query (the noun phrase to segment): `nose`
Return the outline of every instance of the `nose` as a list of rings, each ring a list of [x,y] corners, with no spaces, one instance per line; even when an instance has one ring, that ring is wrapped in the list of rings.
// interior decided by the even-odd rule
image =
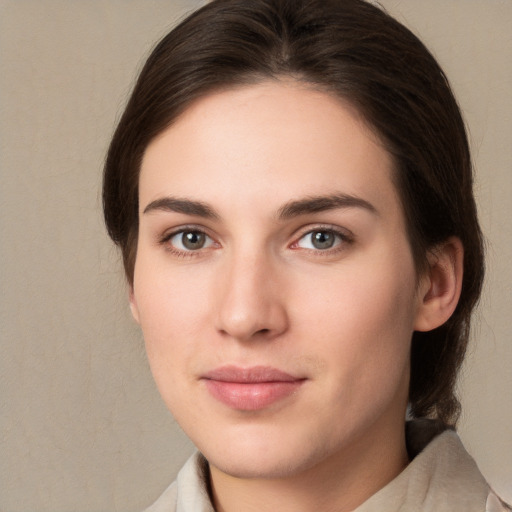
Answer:
[[[224,335],[240,341],[246,341],[258,339],[273,339],[286,331],[289,323],[286,306],[286,299],[279,274],[277,265],[273,264],[270,257],[260,255],[256,257],[243,257],[241,254],[239,258],[231,258],[226,264],[218,277],[217,314],[217,330]]]

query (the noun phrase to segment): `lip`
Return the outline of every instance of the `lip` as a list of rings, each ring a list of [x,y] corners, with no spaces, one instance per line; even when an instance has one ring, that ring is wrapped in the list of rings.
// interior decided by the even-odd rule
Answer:
[[[205,384],[207,389],[214,398],[236,410],[251,411],[261,410],[296,393],[306,379],[301,377],[296,377],[278,369],[265,366],[258,366],[247,368],[242,368],[234,366],[223,366],[207,373],[201,377]]]

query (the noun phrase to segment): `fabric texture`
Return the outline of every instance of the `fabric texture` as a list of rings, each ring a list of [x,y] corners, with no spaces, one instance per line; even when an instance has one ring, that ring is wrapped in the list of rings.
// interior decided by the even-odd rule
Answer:
[[[439,425],[429,420],[417,420],[409,423],[406,430],[407,444],[412,461],[396,478],[358,507],[354,512],[506,512],[512,509],[500,500],[488,485],[471,456],[467,453],[456,433],[450,429],[439,433]],[[208,463],[200,453],[195,453],[186,463],[180,471],[177,478],[154,504],[143,512],[215,512],[209,497],[208,486]]]

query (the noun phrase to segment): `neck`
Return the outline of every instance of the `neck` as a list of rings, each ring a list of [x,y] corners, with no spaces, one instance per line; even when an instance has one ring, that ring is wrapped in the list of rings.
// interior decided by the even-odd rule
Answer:
[[[377,432],[366,431],[348,448],[335,453],[313,466],[281,478],[240,478],[224,473],[210,464],[213,503],[217,512],[255,511],[262,512],[311,512],[319,510],[327,512],[348,512],[352,511],[392,480],[404,469],[408,462],[404,428],[394,428],[391,432],[380,425]]]

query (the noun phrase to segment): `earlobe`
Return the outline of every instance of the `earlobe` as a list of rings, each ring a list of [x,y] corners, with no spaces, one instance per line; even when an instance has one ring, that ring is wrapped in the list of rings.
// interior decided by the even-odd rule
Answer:
[[[415,321],[414,330],[419,331],[430,331],[444,324],[454,312],[461,294],[463,271],[463,257],[464,251],[461,240],[456,237],[451,237],[432,249],[427,256],[429,264],[428,270],[423,277],[418,291],[419,295],[418,309]]]
[[[137,304],[134,293],[133,285],[130,285],[129,294],[129,299],[130,309],[133,317],[138,324],[140,324],[139,313]]]

